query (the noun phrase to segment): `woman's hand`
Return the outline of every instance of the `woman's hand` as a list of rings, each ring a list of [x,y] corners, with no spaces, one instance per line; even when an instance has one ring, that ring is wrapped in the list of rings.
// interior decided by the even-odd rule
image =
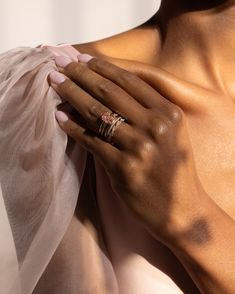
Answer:
[[[198,178],[195,166],[191,144],[188,136],[184,112],[179,106],[172,102],[175,98],[175,102],[179,97],[164,97],[155,89],[146,82],[135,74],[108,62],[97,58],[90,58],[86,55],[81,55],[79,59],[87,62],[73,62],[67,58],[62,57],[56,58],[57,64],[64,75],[54,72],[50,74],[52,85],[59,95],[76,109],[82,119],[77,121],[61,112],[57,112],[57,117],[63,130],[97,158],[103,166],[110,178],[111,185],[116,193],[129,207],[155,237],[165,242],[176,239],[194,225],[201,217],[199,209],[200,203],[207,196]],[[119,125],[112,136],[112,145],[99,135],[100,118],[104,112],[115,112],[126,119]],[[178,86],[182,87],[175,78],[169,76],[165,78],[161,76],[164,80],[161,87],[168,83],[175,86],[177,96]],[[149,72],[149,77],[153,79],[153,75]],[[146,73],[142,72],[143,76],[147,77]]]

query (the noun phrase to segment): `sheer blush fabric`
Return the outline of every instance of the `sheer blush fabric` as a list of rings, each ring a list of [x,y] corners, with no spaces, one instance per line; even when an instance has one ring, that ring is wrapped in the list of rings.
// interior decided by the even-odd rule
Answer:
[[[48,84],[48,74],[56,68],[54,60],[56,55],[68,55],[75,61],[78,53],[71,45],[49,46],[44,45],[36,48],[16,48],[0,55],[0,223],[0,293],[7,294],[54,293],[58,294],[99,293],[147,294],[156,293],[183,293],[171,277],[177,260],[165,247],[151,237],[132,215],[112,190],[109,179],[102,166],[77,143],[68,139],[55,120],[56,107],[63,101]],[[86,212],[89,205],[96,212],[97,222]],[[79,209],[79,200],[82,194],[85,196]],[[183,269],[179,269],[179,274],[184,275]],[[95,197],[90,197],[93,190]],[[93,181],[95,188],[91,187]]]

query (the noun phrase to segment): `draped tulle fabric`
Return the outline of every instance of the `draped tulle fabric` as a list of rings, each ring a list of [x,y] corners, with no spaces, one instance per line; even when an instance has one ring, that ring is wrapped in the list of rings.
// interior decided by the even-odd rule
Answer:
[[[160,293],[182,293],[164,269],[171,267],[172,259],[161,260],[162,248],[131,215],[125,206],[113,192],[107,175],[102,167],[94,160],[93,172],[96,178],[96,209],[99,213],[101,232],[106,251],[99,245],[97,240],[88,228],[90,226],[78,218],[74,219],[75,211],[84,177],[88,154],[78,143],[70,142],[55,120],[56,107],[63,101],[48,84],[48,74],[56,68],[54,60],[55,55],[68,55],[75,61],[78,53],[71,45],[41,46],[35,48],[16,48],[0,55],[0,293],[5,294],[55,293],[60,294],[85,293],[121,293],[125,294]],[[52,267],[56,271],[50,276]]]

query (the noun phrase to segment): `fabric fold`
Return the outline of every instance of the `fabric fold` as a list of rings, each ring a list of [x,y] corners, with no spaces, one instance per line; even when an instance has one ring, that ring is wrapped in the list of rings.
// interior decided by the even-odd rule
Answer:
[[[180,287],[187,281],[191,288],[192,282],[183,267],[169,249],[152,237],[113,191],[109,178],[103,167],[93,157],[93,164],[89,165],[89,154],[78,143],[68,138],[56,122],[55,115],[56,108],[63,101],[49,85],[48,76],[51,71],[56,70],[55,56],[66,55],[76,62],[79,52],[69,44],[54,46],[44,44],[34,48],[22,47],[13,49],[0,55],[0,237],[0,294],[76,294],[80,293],[93,294],[129,294],[182,293]],[[88,178],[88,174],[97,179],[93,191],[95,199],[91,197],[90,188],[93,184]],[[91,172],[86,174],[87,167]]]
[[[48,75],[51,71],[56,69],[53,53],[42,48],[24,48],[14,49],[0,55],[0,152],[1,158],[0,162],[1,214],[4,219],[0,228],[0,234],[4,240],[2,247],[11,248],[11,257],[8,261],[7,268],[5,262],[0,262],[0,272],[5,274],[11,279],[6,283],[0,282],[0,293],[8,294],[27,294],[31,293],[63,237],[74,213],[81,184],[86,160],[86,152],[76,144],[69,146],[66,134],[60,129],[55,119],[56,106],[61,103],[61,99],[49,85],[48,80]],[[66,152],[68,147],[70,148],[69,157]],[[6,280],[3,274],[0,278]],[[17,267],[15,263],[17,257]]]

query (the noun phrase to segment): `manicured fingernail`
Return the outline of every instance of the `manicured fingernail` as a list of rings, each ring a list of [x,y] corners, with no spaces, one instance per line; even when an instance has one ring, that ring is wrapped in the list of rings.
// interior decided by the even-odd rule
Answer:
[[[79,61],[85,63],[89,62],[93,57],[94,59],[94,57],[88,54],[79,54],[77,57]]]
[[[64,112],[60,111],[56,111],[55,115],[57,120],[59,121],[57,122],[63,123],[67,121],[68,121],[69,118]]]
[[[52,82],[56,84],[59,84],[64,82],[66,79],[66,77],[62,74],[56,71],[52,71],[49,76],[50,76],[51,83]]]
[[[72,59],[66,56],[56,56],[55,58],[55,62],[57,66],[64,68],[65,67],[72,62]]]

